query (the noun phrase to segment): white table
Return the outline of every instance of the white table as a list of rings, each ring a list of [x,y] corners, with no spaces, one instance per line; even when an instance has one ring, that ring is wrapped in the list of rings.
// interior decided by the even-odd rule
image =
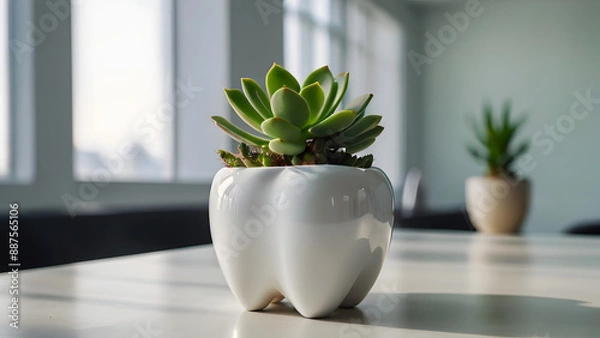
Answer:
[[[262,312],[245,312],[237,303],[224,281],[211,245],[24,271],[20,275],[20,329],[9,328],[6,315],[0,330],[1,337],[103,337],[147,338],[152,337],[420,337],[600,337],[600,239],[562,236],[488,237],[476,234],[452,233],[433,233],[397,231],[381,275],[370,294],[356,309],[338,309],[330,319],[305,320],[286,303],[272,305]],[[9,278],[6,273],[0,280],[2,306],[7,312]]]

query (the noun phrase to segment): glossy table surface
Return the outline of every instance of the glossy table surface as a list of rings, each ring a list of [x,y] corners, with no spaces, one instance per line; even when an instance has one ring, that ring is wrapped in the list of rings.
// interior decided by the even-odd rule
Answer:
[[[213,248],[209,245],[24,271],[19,274],[20,318],[18,330],[9,328],[7,315],[0,329],[0,337],[125,337],[129,338],[170,337],[490,337],[600,337],[600,239],[543,235],[529,235],[522,237],[487,237],[480,234],[396,231],[382,272],[372,291],[357,308],[337,310],[329,319],[305,320],[284,301],[261,312],[246,312],[239,306],[225,283],[216,260]],[[0,277],[1,303],[7,314],[9,275]]]

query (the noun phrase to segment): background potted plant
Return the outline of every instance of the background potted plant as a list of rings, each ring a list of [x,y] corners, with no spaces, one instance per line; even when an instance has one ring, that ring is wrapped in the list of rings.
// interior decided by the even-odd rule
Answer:
[[[511,120],[511,102],[507,100],[503,106],[501,117],[499,120],[494,119],[491,103],[484,104],[483,111],[483,122],[480,126],[475,120],[471,120],[473,130],[479,145],[467,145],[468,152],[478,161],[485,162],[487,169],[486,175],[468,178],[465,185],[466,197],[466,208],[471,221],[478,231],[486,233],[513,233],[518,232],[528,210],[530,195],[530,181],[518,178],[512,167],[516,160],[529,149],[529,141],[523,141],[515,146],[514,140],[517,133],[526,120],[526,115],[516,120]]]
[[[218,259],[225,278],[234,295],[247,310],[260,310],[285,297],[305,317],[323,317],[340,307],[356,306],[366,296],[377,278],[389,246],[393,225],[393,197],[391,185],[383,171],[372,167],[373,155],[360,156],[355,155],[371,145],[384,128],[379,125],[382,116],[364,114],[373,95],[366,94],[348,103],[345,109],[337,111],[348,86],[349,73],[334,77],[327,66],[314,70],[301,85],[284,67],[274,64],[265,76],[266,93],[255,80],[245,78],[241,80],[242,89],[224,89],[232,109],[254,131],[245,131],[221,116],[212,116],[213,121],[239,144],[238,154],[219,149],[219,154],[226,166],[215,175],[211,188],[209,208],[211,233]]]

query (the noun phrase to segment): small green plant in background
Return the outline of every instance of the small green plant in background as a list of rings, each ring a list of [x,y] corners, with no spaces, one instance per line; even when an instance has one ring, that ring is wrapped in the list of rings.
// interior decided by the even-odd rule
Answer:
[[[529,140],[524,141],[515,146],[514,141],[516,135],[520,128],[525,124],[527,117],[524,115],[516,120],[512,120],[511,115],[511,100],[506,100],[503,106],[501,116],[499,120],[494,118],[493,109],[492,104],[488,102],[483,105],[483,120],[480,124],[474,119],[470,119],[471,125],[479,145],[467,144],[467,151],[478,161],[484,162],[487,166],[487,175],[494,176],[506,176],[514,178],[515,174],[511,168],[514,162],[529,149]]]
[[[221,116],[211,116],[212,120],[232,138],[240,143],[238,155],[224,150],[219,150],[219,155],[228,167],[247,167],[325,164],[334,164],[368,168],[372,166],[373,155],[358,157],[355,154],[371,146],[384,129],[379,123],[382,117],[378,115],[366,115],[365,110],[372,98],[372,94],[365,94],[353,100],[343,109],[336,111],[342,100],[348,87],[349,73],[342,73],[335,78],[327,66],[314,70],[301,85],[291,73],[281,66],[273,64],[265,77],[266,93],[255,80],[248,78],[241,78],[242,89],[225,89],[225,93],[230,105],[240,118],[256,132],[252,134],[240,128]]]

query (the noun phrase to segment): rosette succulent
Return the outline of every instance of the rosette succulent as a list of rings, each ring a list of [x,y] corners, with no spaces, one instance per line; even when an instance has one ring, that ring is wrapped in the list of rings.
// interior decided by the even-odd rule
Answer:
[[[367,168],[373,164],[373,155],[358,157],[354,155],[370,146],[384,129],[379,123],[382,117],[378,115],[366,115],[365,110],[372,98],[372,94],[365,94],[349,102],[344,109],[337,110],[348,88],[349,72],[343,73],[335,77],[327,66],[316,69],[305,79],[302,86],[289,71],[275,63],[266,74],[265,82],[266,93],[255,80],[248,78],[241,78],[242,89],[225,89],[225,93],[230,105],[236,113],[254,132],[248,132],[240,128],[221,116],[212,116],[212,120],[232,138],[240,143],[238,155],[222,150],[218,153],[228,167],[276,166],[314,164],[336,164]]]

